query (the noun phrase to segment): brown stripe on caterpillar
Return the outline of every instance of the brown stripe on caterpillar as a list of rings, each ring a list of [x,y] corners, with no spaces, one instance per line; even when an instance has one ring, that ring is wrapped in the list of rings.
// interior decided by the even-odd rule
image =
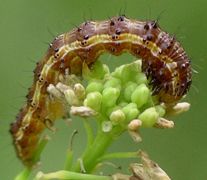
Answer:
[[[27,103],[20,111],[16,119],[16,122],[12,123],[10,131],[13,137],[13,141],[16,148],[17,154],[25,165],[30,166],[33,164],[32,158],[38,143],[42,131],[48,126],[45,120],[48,119],[52,122],[56,119],[64,116],[66,112],[64,105],[60,102],[51,100],[47,91],[49,84],[56,84],[60,81],[59,76],[64,73],[67,68],[71,74],[81,75],[82,71],[82,63],[84,62],[88,65],[93,64],[103,52],[107,52],[117,56],[127,51],[137,57],[141,58],[143,62],[142,69],[150,80],[154,94],[158,96],[161,102],[165,102],[167,104],[171,104],[175,103],[183,97],[189,89],[191,82],[191,66],[190,61],[185,51],[177,41],[167,33],[161,30],[156,21],[140,21],[126,18],[124,15],[118,17],[114,17],[109,20],[103,21],[88,21],[80,25],[79,27],[57,37],[51,44],[44,58],[36,66],[33,85],[29,90],[27,97]]]

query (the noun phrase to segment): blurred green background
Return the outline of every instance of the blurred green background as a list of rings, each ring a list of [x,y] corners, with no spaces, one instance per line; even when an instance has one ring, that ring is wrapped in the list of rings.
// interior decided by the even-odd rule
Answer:
[[[16,174],[23,168],[20,162],[16,157],[8,131],[10,123],[15,120],[15,116],[25,100],[27,89],[31,84],[35,62],[39,60],[44,54],[50,41],[54,38],[53,34],[56,35],[67,31],[87,19],[101,20],[116,15],[120,12],[125,13],[128,17],[146,20],[159,18],[159,23],[163,29],[176,36],[185,48],[192,60],[193,67],[199,74],[194,73],[192,88],[185,100],[192,104],[190,111],[172,119],[176,120],[176,127],[171,130],[146,129],[142,131],[143,142],[137,145],[133,143],[126,133],[112,146],[111,151],[131,151],[141,148],[145,150],[150,154],[151,158],[157,161],[167,172],[174,180],[203,180],[207,179],[207,121],[206,117],[207,113],[206,107],[207,103],[207,84],[205,71],[207,70],[207,34],[207,14],[206,12],[207,4],[206,0],[140,0],[106,0],[102,1],[94,0],[61,0],[57,1],[51,0],[34,0],[36,1],[22,0],[15,1],[9,0],[0,0],[0,91],[0,179],[7,180],[13,179]],[[76,128],[80,131],[75,140],[74,147],[78,154],[84,147],[84,131],[82,125],[81,120],[75,119],[71,127],[68,127],[64,121],[57,121],[58,132],[52,136],[52,140],[46,148],[42,156],[42,165],[41,169],[45,172],[61,169],[64,163],[64,154],[66,150],[71,132]],[[102,57],[108,59],[107,63],[116,65],[118,58],[110,57],[106,56]],[[129,161],[125,161],[125,166],[121,160],[114,162],[118,165],[122,165],[127,172],[126,165]],[[127,55],[123,58],[131,60],[131,56]],[[106,167],[104,174],[108,172]],[[109,172],[115,172],[115,169]]]

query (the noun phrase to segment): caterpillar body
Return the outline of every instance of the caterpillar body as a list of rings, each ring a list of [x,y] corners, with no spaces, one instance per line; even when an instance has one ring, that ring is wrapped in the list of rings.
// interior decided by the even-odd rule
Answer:
[[[98,58],[102,53],[107,52],[117,56],[124,52],[128,52],[135,56],[142,59],[142,70],[150,80],[152,85],[153,93],[159,96],[160,101],[169,104],[175,103],[183,97],[189,89],[191,82],[191,66],[190,61],[186,53],[178,41],[167,33],[160,29],[156,21],[140,21],[128,18],[124,16],[119,16],[103,21],[89,21],[85,22],[78,27],[55,38],[44,57],[37,65],[34,71],[34,80],[27,96],[27,102],[16,117],[16,121],[11,124],[10,130],[16,150],[18,156],[26,166],[32,166],[32,159],[42,131],[47,127],[46,122],[48,119],[51,123],[56,119],[64,116],[66,112],[64,106],[61,102],[55,102],[51,101],[46,88],[51,84],[57,84],[59,81],[59,76],[64,74],[67,68],[71,74],[81,75],[83,61],[90,67]]]

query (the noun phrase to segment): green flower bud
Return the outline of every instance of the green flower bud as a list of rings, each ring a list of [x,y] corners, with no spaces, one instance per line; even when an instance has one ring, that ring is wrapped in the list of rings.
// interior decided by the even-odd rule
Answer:
[[[145,74],[143,73],[139,73],[135,76],[135,80],[137,84],[137,85],[144,84],[148,83],[147,82],[147,78]]]
[[[119,109],[120,110],[113,111],[110,116],[110,119],[113,125],[117,125],[122,123],[122,121],[123,123],[125,119],[125,115],[123,111]]]
[[[155,108],[161,118],[162,117],[164,116],[166,111],[164,107],[162,105],[159,105],[155,106]]]
[[[106,110],[106,115],[109,116],[110,116],[110,115],[112,112],[117,110],[121,108],[118,106],[113,106],[111,107],[107,107]]]
[[[139,118],[142,122],[142,126],[145,127],[151,127],[155,124],[159,117],[159,115],[154,107],[152,107],[145,110],[145,111],[140,114],[138,120]]]
[[[130,100],[131,102],[131,96],[132,94],[135,90],[137,86],[138,85],[134,82],[130,82],[132,81],[128,82],[126,85],[126,88],[124,90],[124,96],[125,100],[129,102]]]
[[[135,103],[131,103],[127,104],[124,108],[136,108],[137,110],[137,104]]]
[[[142,72],[142,60],[139,59],[137,60],[132,63],[137,70],[137,72]]]
[[[109,75],[110,73],[109,67],[105,64],[103,64],[103,70],[105,75]]]
[[[110,107],[115,105],[118,98],[120,94],[120,90],[117,88],[107,87],[109,88],[105,88],[102,93],[102,102],[103,106],[105,106]]]
[[[102,96],[99,92],[92,92],[90,93],[89,93],[84,101],[84,106],[87,106],[95,110],[96,111],[100,111],[101,108]]]
[[[118,79],[113,77],[109,79],[108,79],[104,85],[104,88],[112,87],[116,88],[120,88],[121,90],[121,81]]]
[[[114,72],[111,73],[112,76],[117,78],[120,79],[122,78],[122,73],[125,66],[126,65],[122,65],[118,67],[117,67]]]
[[[92,81],[94,82],[90,82],[86,88],[86,92],[87,94],[93,92],[100,92],[101,93],[103,89],[103,83],[99,81]]]
[[[140,71],[141,73],[141,61],[135,61],[135,62],[128,64],[122,66],[115,70],[115,75],[122,80],[122,82],[134,81],[136,76]]]
[[[138,108],[142,107],[143,105],[147,103],[150,93],[150,91],[145,84],[142,84],[138,86],[132,94],[131,97],[131,101],[135,103],[136,103]]]
[[[137,118],[137,117],[139,114],[139,109],[138,111],[137,106],[135,103],[131,103],[122,108],[122,110],[124,113],[126,117],[126,120],[129,121],[133,120],[133,119]]]
[[[123,83],[125,83],[129,81],[129,80],[133,80],[134,82],[134,78],[137,73],[136,69],[132,66],[131,65],[130,63],[129,65],[125,65],[124,69],[123,67],[122,75],[121,79]]]

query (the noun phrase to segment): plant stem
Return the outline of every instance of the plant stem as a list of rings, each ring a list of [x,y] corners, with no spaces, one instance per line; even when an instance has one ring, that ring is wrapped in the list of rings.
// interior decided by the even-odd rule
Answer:
[[[84,126],[86,131],[87,137],[87,147],[90,147],[94,140],[93,130],[92,129],[90,124],[87,119],[83,119],[85,120],[82,122],[84,122]]]
[[[70,140],[70,144],[67,150],[66,156],[66,160],[64,168],[66,170],[70,170],[71,166],[72,168],[73,158],[73,154],[74,154],[72,146],[73,146],[73,140],[75,136],[78,132],[77,130],[74,130],[71,136]]]
[[[20,172],[15,178],[15,180],[27,180],[31,172],[31,169],[26,167],[23,169],[24,170]]]
[[[36,164],[39,160],[42,152],[50,139],[49,136],[48,137],[47,135],[43,137],[40,141],[37,148],[33,158],[33,163]]]
[[[38,180],[47,180],[52,179],[73,180],[111,180],[113,179],[109,176],[102,176],[86,174],[79,173],[67,171],[62,170],[60,171],[54,172],[52,173],[44,174],[41,172],[38,173],[35,179]]]
[[[125,158],[129,159],[127,158],[137,158],[138,156],[138,152],[117,152],[119,153],[114,153],[106,154],[99,158],[98,161],[100,162],[111,159],[116,159]]]
[[[106,132],[108,133],[102,131],[101,127],[97,128],[99,129],[94,141],[92,145],[88,148],[86,150],[81,157],[86,173],[91,173],[91,172],[95,167],[99,161],[98,160],[105,152],[109,146],[113,141],[117,134],[121,135],[120,134],[124,131],[123,130],[122,128],[117,126],[118,127],[113,128],[110,132]],[[81,172],[81,167],[79,162],[78,161],[72,169],[72,171],[79,172]]]
[[[66,160],[64,168],[66,170],[70,170],[71,166],[72,166],[73,156],[73,152],[71,148],[70,147],[67,151],[66,158]]]

